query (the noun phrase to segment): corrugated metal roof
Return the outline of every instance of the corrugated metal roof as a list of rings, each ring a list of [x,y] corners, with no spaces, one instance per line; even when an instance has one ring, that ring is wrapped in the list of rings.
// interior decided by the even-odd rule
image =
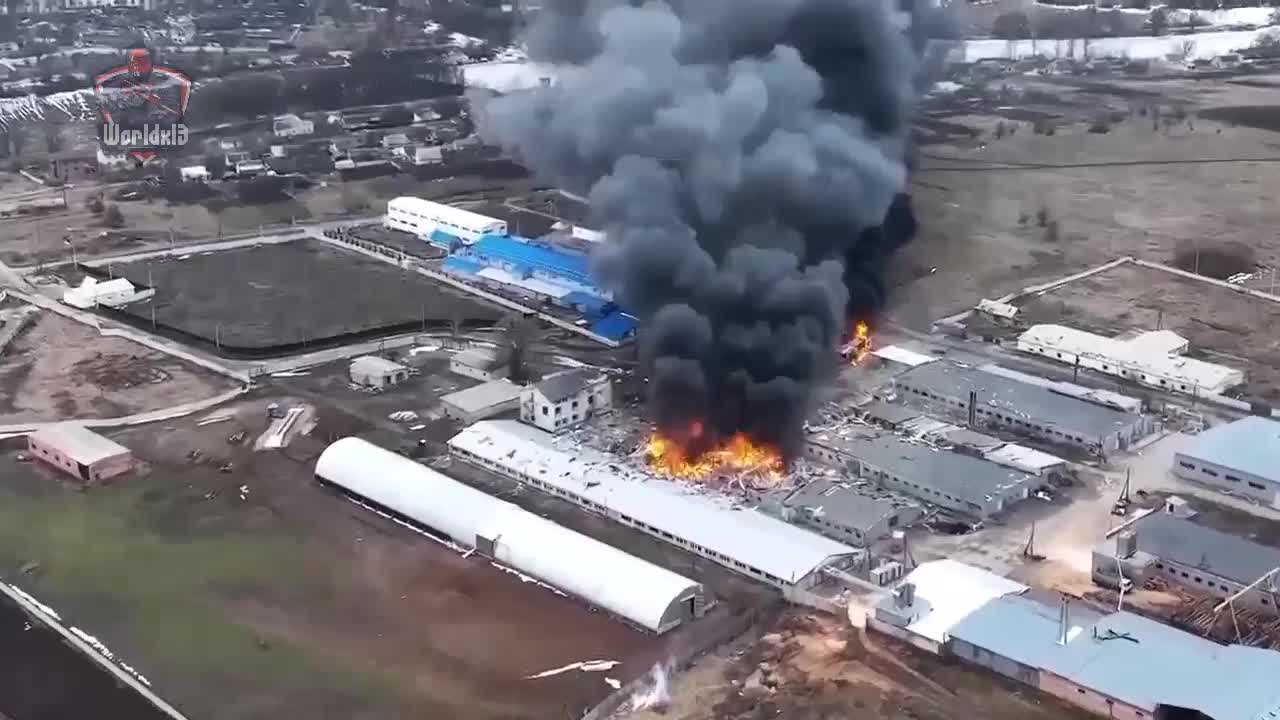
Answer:
[[[495,380],[449,394],[442,397],[440,402],[450,404],[467,413],[472,413],[519,399],[523,387],[505,380]]]
[[[1223,532],[1165,512],[1155,511],[1137,520],[1129,528],[1135,531],[1138,549],[1159,558],[1186,566],[1201,568],[1205,571],[1240,584],[1250,584],[1266,573],[1280,566],[1280,550],[1259,544],[1242,537]],[[1106,548],[1109,553],[1114,545],[1107,542]]]
[[[39,443],[54,448],[75,462],[90,465],[101,460],[130,453],[129,449],[78,424],[72,423],[59,423],[43,427],[30,435]]]
[[[621,340],[634,332],[638,324],[637,319],[630,315],[620,312],[613,312],[593,324],[591,330],[596,334],[612,340]]]
[[[489,231],[503,221],[485,215],[411,196],[401,196],[388,202],[388,211],[408,212],[433,221],[443,221],[473,233],[481,233]]]
[[[317,460],[316,475],[360,497],[400,513],[466,547],[474,547],[478,535],[496,540],[498,561],[584,599],[651,630],[658,630],[674,603],[701,587],[698,583],[464,485],[436,471],[360,439],[349,436],[330,445]]]
[[[1060,457],[1015,443],[1010,443],[984,454],[984,458],[995,463],[1030,472],[1040,472],[1047,468],[1064,465],[1066,461]]]
[[[388,375],[400,372],[408,372],[407,367],[386,359],[375,356],[361,356],[352,360],[349,367],[349,371],[354,374],[360,374],[368,376],[375,375]]]
[[[586,256],[556,251],[548,247],[537,245],[509,236],[485,235],[468,248],[468,252],[478,257],[514,264],[522,268],[535,269],[572,280],[587,285],[591,284]]]
[[[571,493],[678,538],[787,581],[797,581],[823,566],[831,558],[855,553],[855,549],[752,509],[736,509],[733,500],[698,487],[656,477],[625,467],[619,459],[573,443],[515,421],[497,420],[477,422],[448,441],[451,448],[468,451],[519,474],[527,474],[539,481]]]
[[[819,517],[865,532],[887,517],[894,514],[900,507],[920,507],[909,503],[896,503],[889,500],[870,496],[853,488],[843,487],[834,481],[822,479],[810,483],[792,494],[784,502],[789,507],[801,508]]]
[[[1007,489],[1028,484],[1032,479],[1027,475],[993,463],[957,453],[933,449],[926,445],[907,442],[895,436],[883,435],[875,437],[829,437],[825,440],[811,435],[810,442],[847,454],[869,465],[920,485],[963,500],[983,504],[994,495],[1002,496]]]
[[[454,354],[452,361],[465,366],[482,370],[490,370],[502,366],[505,362],[496,351],[480,348],[474,348]]]
[[[1251,416],[1228,424],[1216,426],[1198,434],[1188,449],[1180,452],[1188,457],[1257,476],[1280,484],[1280,423],[1263,417]]]
[[[913,367],[930,362],[934,362],[936,358],[894,345],[874,349],[871,354],[877,357]]]
[[[553,403],[559,402],[572,396],[584,390],[590,382],[600,375],[599,371],[586,368],[579,368],[555,373],[541,379],[535,386],[539,392],[549,401]]]
[[[922,563],[902,580],[915,586],[913,604],[904,609],[891,611],[897,614],[908,614],[911,618],[906,627],[908,631],[938,643],[945,643],[953,633],[953,628],[971,613],[996,598],[1028,591],[1028,586],[981,569],[948,559]],[[894,608],[894,597],[886,596],[877,603],[877,607]]]
[[[1034,325],[1019,337],[1019,343],[1039,345],[1073,355],[1100,359],[1116,365],[1131,368],[1179,383],[1196,386],[1203,392],[1238,384],[1244,380],[1239,370],[1165,352],[1169,342],[1167,336],[1157,337],[1148,343],[1140,338],[1133,342],[1118,340],[1068,327],[1050,324]]]
[[[979,405],[1037,424],[1057,428],[1071,435],[1092,438],[1131,426],[1140,420],[1136,415],[1058,394],[1045,388],[991,373],[946,362],[935,362],[916,367],[898,376],[894,382],[928,389],[947,397],[963,399],[966,403],[970,392],[976,392]]]
[[[1216,720],[1269,720],[1280,707],[1280,653],[1256,648],[1221,645],[1131,613],[1120,612],[1102,616],[1077,604],[1069,609],[1071,631],[1066,646],[1059,645],[1058,607],[1044,605],[1023,597],[996,598],[970,614],[950,630],[951,636],[1015,661],[1047,671],[1126,704],[1153,712],[1159,704],[1197,710]]]

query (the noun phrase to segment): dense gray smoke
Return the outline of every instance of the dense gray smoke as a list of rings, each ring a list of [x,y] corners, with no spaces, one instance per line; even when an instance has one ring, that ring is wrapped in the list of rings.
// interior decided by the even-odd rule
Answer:
[[[624,308],[642,318],[641,347],[655,418],[664,431],[679,435],[703,426],[696,441],[712,443],[740,431],[791,454],[798,450],[812,389],[832,362],[851,315],[864,315],[883,301],[883,270],[889,254],[914,232],[914,219],[904,196],[906,148],[917,61],[892,5],[882,0],[688,0],[636,3],[625,0],[548,0],[527,34],[531,59],[565,65],[555,85],[491,99],[480,111],[481,134],[509,149],[546,180],[587,196],[610,241],[593,258],[597,276]]]

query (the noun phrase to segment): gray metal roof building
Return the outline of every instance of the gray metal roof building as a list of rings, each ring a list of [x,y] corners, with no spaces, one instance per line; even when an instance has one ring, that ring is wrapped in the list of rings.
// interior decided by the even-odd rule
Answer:
[[[1280,507],[1280,423],[1266,418],[1251,416],[1228,424],[1215,426],[1197,435],[1188,448],[1176,453],[1172,472],[1182,478],[1230,490],[1234,493],[1245,494],[1273,507]]]
[[[859,476],[878,481],[887,488],[906,493],[930,503],[981,517],[998,512],[1008,503],[1026,498],[1034,481],[1030,476],[993,463],[957,453],[937,450],[925,445],[908,442],[891,435],[869,436],[858,434],[847,436],[815,435],[810,437],[811,453],[830,460],[837,459],[856,464]],[[823,451],[834,451],[839,457],[827,457]]]
[[[954,414],[968,415],[971,392],[975,394],[974,420],[976,424],[1002,427],[1026,435],[1038,437],[1057,443],[1078,445],[1100,452],[1122,448],[1152,432],[1152,422],[1144,416],[1123,411],[1060,394],[1042,386],[1021,381],[1002,375],[939,361],[918,366],[894,378],[894,383],[906,400],[929,401],[943,405]]]
[[[553,403],[559,402],[580,392],[585,388],[587,384],[599,376],[601,372],[593,369],[582,368],[563,371],[545,377],[535,384],[536,389],[548,400]]]
[[[518,410],[520,396],[523,388],[505,379],[500,379],[481,384],[452,393],[441,398],[441,404],[447,415],[468,424],[476,422],[505,412]]]
[[[784,500],[785,506],[797,510],[798,519],[825,534],[840,540],[863,544],[883,537],[896,527],[904,527],[923,515],[923,509],[920,505],[882,491],[874,495],[863,490],[830,480],[819,479],[793,492]]]
[[[1247,585],[1266,573],[1280,566],[1280,550],[1253,542],[1243,537],[1223,532],[1165,512],[1156,511],[1135,521],[1129,528],[1135,534],[1137,550],[1161,560],[1193,568],[1242,585]],[[1106,549],[1109,554],[1112,544],[1108,543]]]
[[[1162,717],[1162,713],[1196,711],[1215,720],[1269,720],[1280,715],[1280,652],[1238,645],[1224,646],[1132,613],[1120,612],[1103,615],[1073,605],[1068,608],[1066,629],[1062,625],[1059,609],[1025,596],[1013,595],[991,600],[949,629],[954,654],[1001,672],[1017,667],[1019,679],[1083,707],[1115,717]]]

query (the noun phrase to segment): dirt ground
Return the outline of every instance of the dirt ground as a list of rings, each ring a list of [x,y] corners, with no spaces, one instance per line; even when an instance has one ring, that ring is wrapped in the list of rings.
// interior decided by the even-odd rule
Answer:
[[[319,342],[342,335],[404,325],[408,329],[446,325],[455,315],[465,324],[488,325],[500,318],[497,310],[422,277],[360,254],[344,252],[317,241],[298,241],[114,266],[114,271],[138,283],[157,287],[155,300],[129,306],[125,311],[149,325],[154,302],[156,322],[222,345],[224,349],[257,349],[297,343]]]
[[[796,610],[785,613],[760,641],[749,646],[731,645],[699,661],[690,671],[674,679],[671,705],[665,713],[642,711],[626,716],[631,720],[740,720],[780,717],[790,720],[897,720],[904,717],[925,720],[1081,720],[1092,716],[981,670],[947,662],[904,645],[868,635],[841,619]]]
[[[454,717],[481,720],[574,717],[611,692],[604,675],[626,682],[666,656],[669,644],[685,641],[682,629],[656,639],[472,557],[467,557],[360,507],[312,482],[313,462],[328,438],[361,431],[364,422],[322,407],[313,437],[295,438],[286,450],[253,452],[251,438],[266,428],[265,402],[293,403],[289,397],[270,396],[210,412],[208,419],[233,414],[230,419],[201,426],[199,417],[111,434],[147,464],[110,485],[79,492],[36,464],[15,462],[13,451],[0,456],[0,575],[9,577],[33,561],[40,567],[22,580],[25,589],[101,640],[147,676],[157,691],[193,717],[214,720],[267,717],[356,718]],[[587,659],[617,659],[623,664],[608,673],[569,673],[528,681],[526,675]],[[242,430],[249,439],[227,441]]]
[[[1128,254],[1168,264],[1185,243],[1240,243],[1254,248],[1257,263],[1273,266],[1280,262],[1280,238],[1258,229],[1274,226],[1277,212],[1268,189],[1280,183],[1280,135],[1268,130],[1209,119],[1199,112],[1222,107],[1275,104],[1274,88],[1242,85],[1228,79],[1011,76],[986,82],[981,98],[938,96],[926,102],[924,124],[940,125],[923,140],[911,187],[922,232],[898,257],[890,315],[904,324],[924,329],[930,321],[1037,282],[1074,272]],[[1035,133],[1035,117],[1048,118],[1055,128],[1053,136]],[[1106,133],[1089,132],[1100,118],[1105,121]]]
[[[96,330],[53,313],[41,312],[0,357],[0,424],[95,417],[118,417],[208,398],[233,387],[232,381],[122,338],[101,336]]]

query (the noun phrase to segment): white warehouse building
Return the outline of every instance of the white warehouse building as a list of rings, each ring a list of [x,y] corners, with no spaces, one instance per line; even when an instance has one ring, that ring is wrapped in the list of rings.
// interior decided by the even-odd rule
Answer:
[[[533,577],[655,633],[663,633],[705,613],[706,605],[705,589],[699,583],[566,528],[465,485],[416,462],[353,436],[333,442],[318,458],[315,473],[318,482],[334,486],[360,502],[403,519],[495,560],[500,564]]]
[[[1145,332],[1128,339],[1110,338],[1059,325],[1042,324],[1033,326],[1019,337],[1017,345],[1018,350],[1086,368],[1156,388],[1195,395],[1220,395],[1230,388],[1240,385],[1246,380],[1240,370],[1183,356],[1188,348],[1188,340],[1168,330]]]
[[[678,483],[625,467],[620,459],[513,420],[490,420],[477,423],[454,436],[448,443],[453,456],[561,498],[711,560],[731,570],[779,588],[789,601],[807,603],[809,591],[861,553],[849,546],[755,510],[737,507],[731,498],[705,493],[694,493]]]
[[[411,233],[425,240],[438,231],[457,238],[465,244],[472,244],[484,235],[508,235],[507,222],[469,211],[415,197],[402,196],[388,202],[385,224],[388,228]]]

